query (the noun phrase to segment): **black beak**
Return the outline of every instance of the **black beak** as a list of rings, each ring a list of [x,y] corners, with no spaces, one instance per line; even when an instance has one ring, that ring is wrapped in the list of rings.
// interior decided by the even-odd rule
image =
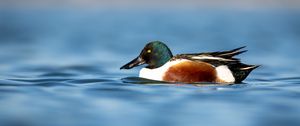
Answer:
[[[145,64],[145,60],[139,57],[138,57],[134,59],[130,62],[121,67],[120,69],[130,69],[137,66],[144,64]]]

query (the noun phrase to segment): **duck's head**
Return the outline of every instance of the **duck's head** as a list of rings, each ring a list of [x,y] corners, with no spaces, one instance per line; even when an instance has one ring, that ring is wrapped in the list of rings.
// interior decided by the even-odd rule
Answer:
[[[158,41],[155,41],[148,43],[143,49],[138,57],[134,59],[120,68],[121,69],[130,69],[137,66],[144,64],[148,64],[147,68],[152,69],[157,68],[163,65],[170,60],[173,56],[169,48],[162,42]]]

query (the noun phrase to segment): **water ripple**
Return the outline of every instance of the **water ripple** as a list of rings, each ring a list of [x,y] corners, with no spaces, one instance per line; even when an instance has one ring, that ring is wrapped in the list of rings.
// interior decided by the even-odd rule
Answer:
[[[50,73],[45,73],[40,75],[40,77],[69,77],[76,76],[76,74],[61,72],[48,72]]]
[[[105,79],[72,79],[74,80],[69,80],[67,81],[68,83],[81,84],[97,83],[98,82],[109,82],[113,80]]]

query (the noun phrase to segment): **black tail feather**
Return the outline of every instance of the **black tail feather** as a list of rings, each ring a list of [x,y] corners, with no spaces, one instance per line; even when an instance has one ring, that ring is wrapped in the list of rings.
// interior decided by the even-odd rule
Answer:
[[[259,67],[261,65],[254,65],[240,64],[240,66],[231,66],[231,70],[233,73],[234,78],[235,76],[235,82],[238,83],[242,82],[250,73],[253,70]]]
[[[218,53],[216,56],[227,58],[232,58],[232,57],[243,53],[248,51],[249,50],[245,50],[239,51],[242,49],[247,47],[245,46],[244,46],[231,50],[227,51],[219,52]]]
[[[244,46],[234,49],[232,49],[231,52],[237,51],[247,47],[248,46]]]

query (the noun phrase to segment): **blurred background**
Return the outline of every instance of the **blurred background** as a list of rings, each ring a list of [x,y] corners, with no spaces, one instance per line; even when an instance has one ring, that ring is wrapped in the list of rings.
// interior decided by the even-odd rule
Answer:
[[[300,107],[299,97],[300,69],[299,65],[300,35],[300,0],[177,0],[154,0],[150,1],[142,0],[0,0],[0,124],[7,125],[97,125],[101,124],[110,125],[195,125],[263,125],[300,125],[299,119]],[[130,76],[138,76],[138,68],[127,71],[119,71],[120,67],[137,56],[146,43],[155,40],[164,41],[170,48],[174,54],[229,50],[242,46],[247,46],[248,52],[238,57],[245,63],[263,65],[249,76],[244,85],[238,85],[225,87],[221,86],[196,87],[192,86],[144,86],[123,82],[122,78]]]
[[[298,48],[300,27],[299,20],[299,10],[300,2],[296,0],[252,0],[240,1],[236,0],[222,1],[189,0],[176,2],[171,0],[159,1],[122,0],[64,0],[60,1],[50,0],[28,0],[24,1],[17,0],[1,1],[0,40],[2,49],[1,54],[1,62],[8,62],[1,65],[12,65],[9,60],[19,60],[12,63],[33,63],[58,64],[102,62],[106,62],[114,68],[123,64],[137,55],[141,49],[147,42],[155,40],[161,40],[170,46],[171,50],[175,53],[210,51],[224,50],[246,45],[250,51],[247,57],[256,56],[255,60],[259,60],[262,56],[270,54],[275,57],[282,56],[281,58],[269,60],[277,60],[274,64],[283,62],[287,57],[292,58],[297,57],[297,53],[295,52]],[[265,60],[261,60],[253,63],[264,64]],[[258,51],[260,55],[251,55]],[[286,53],[287,49],[291,53]],[[103,59],[104,55],[108,58]]]

